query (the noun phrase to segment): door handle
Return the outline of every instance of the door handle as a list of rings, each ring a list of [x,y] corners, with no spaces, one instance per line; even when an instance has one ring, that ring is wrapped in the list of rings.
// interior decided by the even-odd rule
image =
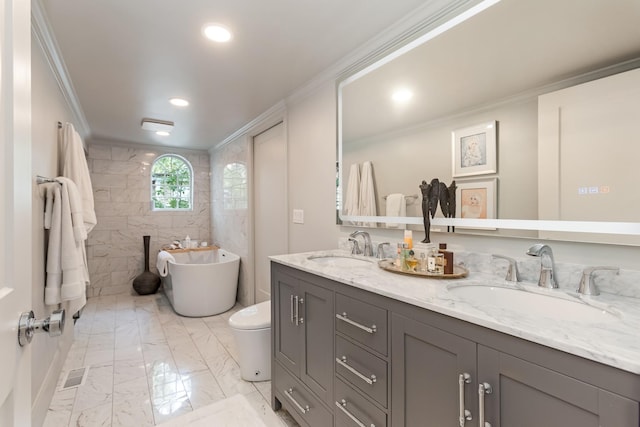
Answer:
[[[488,383],[484,382],[484,383],[479,384],[478,392],[479,398],[479,427],[491,427],[491,424],[489,422],[485,422],[485,394],[492,394],[492,386]]]
[[[472,420],[472,416],[470,411],[465,408],[465,384],[469,384],[471,381],[471,375],[467,373],[461,373],[458,378],[459,392],[459,427],[464,427],[466,421]]]
[[[56,337],[63,334],[65,322],[65,309],[58,309],[51,313],[51,315],[43,320],[36,320],[33,311],[25,312],[22,313],[19,319],[18,338],[19,345],[24,346],[30,343],[35,333],[47,332],[50,337]]]
[[[292,293],[290,296],[290,321],[293,325],[294,321],[294,296]]]

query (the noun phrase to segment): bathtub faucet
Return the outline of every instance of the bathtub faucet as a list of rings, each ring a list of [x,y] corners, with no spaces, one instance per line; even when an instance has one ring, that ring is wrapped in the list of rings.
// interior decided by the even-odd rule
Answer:
[[[372,257],[373,253],[371,241],[369,233],[361,230],[358,230],[350,234],[350,237],[356,241],[357,236],[362,236],[364,241],[364,248],[362,252],[358,251],[355,253],[359,254],[363,254],[364,256],[368,256]],[[354,248],[357,248],[359,246],[354,245]]]

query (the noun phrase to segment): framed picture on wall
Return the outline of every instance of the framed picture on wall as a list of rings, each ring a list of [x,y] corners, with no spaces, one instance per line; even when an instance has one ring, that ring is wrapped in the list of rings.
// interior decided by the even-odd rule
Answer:
[[[497,207],[497,192],[496,194],[497,181],[496,177],[491,179],[470,181],[464,182],[456,182],[456,217],[463,219],[496,219]],[[482,228],[485,229],[496,229],[494,228]]]
[[[455,130],[452,133],[452,177],[461,177],[493,173],[497,173],[496,148],[497,121],[492,121]]]

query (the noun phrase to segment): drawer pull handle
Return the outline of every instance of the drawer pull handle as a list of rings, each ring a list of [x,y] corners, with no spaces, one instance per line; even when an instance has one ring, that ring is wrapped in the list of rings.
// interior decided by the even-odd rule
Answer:
[[[290,388],[287,390],[285,390],[285,394],[293,403],[303,414],[305,414],[310,411],[310,409],[309,405],[305,405],[304,407],[299,403],[297,402],[293,396],[293,390],[294,389]]]
[[[341,409],[350,419],[360,427],[368,427],[363,423],[359,420],[359,419],[349,412],[346,408],[347,403],[345,399],[342,399],[340,402],[336,401],[335,403],[337,407]],[[374,427],[376,426],[372,423],[371,422],[370,427]]]
[[[469,384],[471,381],[471,375],[467,373],[459,374],[459,427],[464,427],[466,421],[472,420],[471,412],[465,408],[465,384]]]
[[[343,355],[341,358],[336,357],[336,362],[367,383],[367,384],[372,385],[377,381],[377,377],[373,374],[369,377],[361,373],[347,363],[347,357]]]
[[[491,427],[491,424],[489,422],[485,422],[485,394],[492,394],[492,386],[487,382],[479,384],[478,390],[479,400],[479,416],[478,414],[479,422],[479,427]]]
[[[376,325],[373,325],[370,327],[365,326],[348,318],[347,313],[343,311],[342,315],[340,314],[336,314],[336,318],[363,330],[368,333],[372,334],[376,332]]]

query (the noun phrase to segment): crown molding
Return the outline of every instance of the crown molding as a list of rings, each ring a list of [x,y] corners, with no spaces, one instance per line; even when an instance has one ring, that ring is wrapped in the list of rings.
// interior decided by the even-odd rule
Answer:
[[[81,136],[85,139],[90,136],[90,128],[73,86],[56,41],[45,13],[41,0],[33,0],[31,12],[32,33],[38,43],[41,47],[55,79],[73,118],[74,126]]]
[[[222,141],[212,147],[208,151],[211,153],[225,146],[240,137],[258,128],[263,129],[265,125],[269,127],[275,124],[276,121],[280,120],[280,121],[284,120],[286,113],[286,105],[285,101],[280,101],[258,116],[237,130]]]

